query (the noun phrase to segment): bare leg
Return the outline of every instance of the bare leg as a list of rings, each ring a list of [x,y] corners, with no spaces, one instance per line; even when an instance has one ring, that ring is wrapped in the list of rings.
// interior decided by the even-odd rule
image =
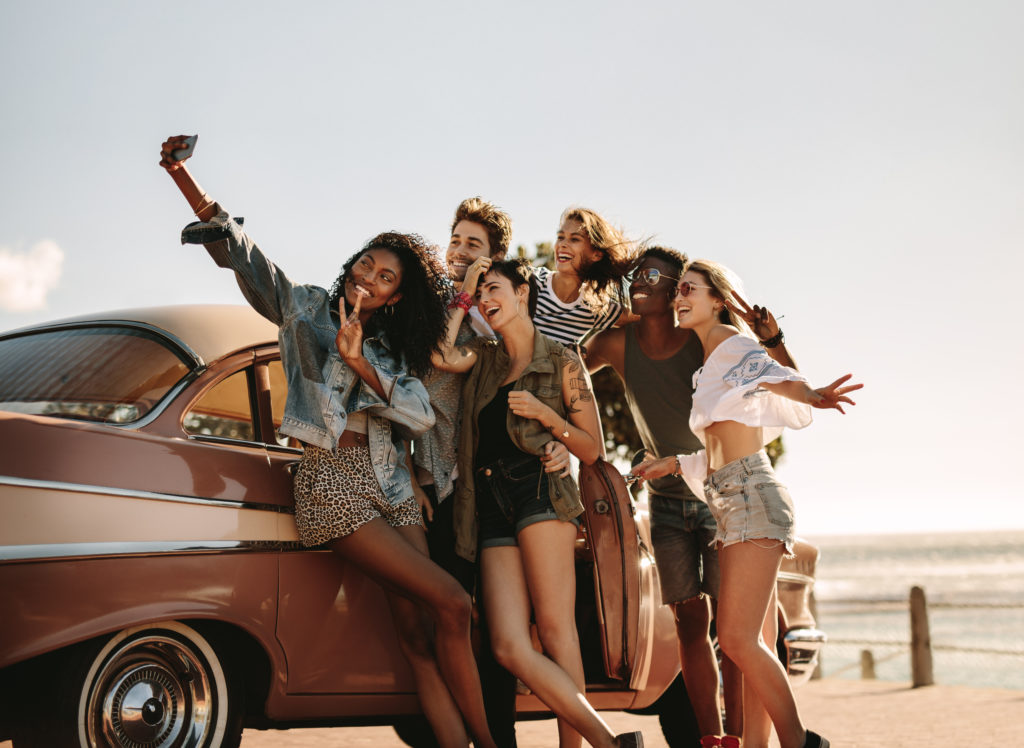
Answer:
[[[448,690],[459,708],[479,748],[495,748],[486,721],[478,674],[470,643],[471,600],[456,580],[431,561],[426,554],[426,544],[421,529],[418,533],[408,530],[404,536],[379,518],[364,525],[353,533],[330,544],[331,549],[356,564],[372,576],[424,605],[434,622],[437,662]],[[425,710],[444,710],[445,699],[419,692]],[[450,725],[437,726],[438,741],[451,730]],[[447,722],[461,722],[457,714],[443,717]]]
[[[516,675],[557,715],[568,722],[595,748],[612,748],[615,744],[614,734],[589,704],[571,676],[557,664],[533,648],[529,632],[531,605],[520,550],[514,546],[484,548],[481,553],[482,590],[486,614],[491,628],[492,646],[497,661]]]
[[[721,674],[725,713],[725,720],[724,729],[727,734],[738,736],[743,735],[743,686],[742,673],[729,657],[723,653],[721,657]],[[717,601],[712,599],[712,610],[717,621]]]
[[[769,715],[759,698],[754,693],[748,693],[748,688],[744,680],[743,701],[743,728],[744,744],[752,748],[768,748],[771,736],[772,723]],[[778,628],[777,605],[777,589],[773,586],[772,594],[762,627],[761,636],[761,642],[763,646],[774,654]]]
[[[539,636],[544,650],[569,676],[580,693],[585,693],[586,687],[579,640],[575,619],[575,598],[576,594],[574,545],[577,534],[575,524],[559,521],[544,521],[529,525],[520,532],[517,538],[530,599],[532,603]],[[559,742],[560,748],[580,748],[583,738],[566,720],[558,719]]]
[[[767,712],[779,736],[781,748],[803,748],[805,733],[787,676],[773,649],[769,650],[761,638],[764,620],[774,595],[776,577],[784,548],[781,542],[764,548],[770,541],[759,540],[735,544],[719,549],[722,577],[718,610],[719,618],[718,625],[719,641],[723,650],[743,672],[745,713],[752,714],[750,699],[756,699]]]
[[[402,651],[412,670],[421,706],[440,746],[467,746],[469,741],[461,715],[440,673],[434,649],[432,624],[422,607],[412,600],[388,589],[387,595]],[[424,532],[419,526],[394,528],[418,550],[425,552],[426,542]]]
[[[683,679],[702,735],[720,735],[722,730],[718,667],[710,635],[710,609],[708,597],[701,596],[672,605],[675,621]]]

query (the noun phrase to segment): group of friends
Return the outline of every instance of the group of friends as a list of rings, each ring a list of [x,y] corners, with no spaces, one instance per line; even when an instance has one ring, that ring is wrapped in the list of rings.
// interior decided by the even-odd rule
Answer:
[[[280,431],[304,448],[294,479],[295,517],[301,544],[327,547],[380,581],[388,596],[400,647],[410,665],[424,714],[442,748],[514,746],[516,678],[537,695],[558,717],[559,746],[642,747],[640,732],[616,735],[587,701],[575,612],[574,545],[584,509],[572,469],[572,457],[587,465],[604,456],[603,436],[588,373],[609,365],[620,377],[647,456],[632,472],[649,487],[654,552],[665,602],[674,610],[683,677],[706,746],[767,746],[773,724],[782,748],[829,746],[827,740],[805,729],[774,645],[777,632],[775,581],[782,557],[793,548],[793,504],[762,448],[784,428],[807,426],[811,407],[843,409],[856,385],[847,376],[814,390],[797,371],[774,316],[764,307],[747,305],[726,267],[663,247],[637,247],[600,215],[580,207],[563,212],[554,248],[555,271],[507,258],[513,225],[505,212],[478,197],[465,200],[457,207],[445,256],[416,234],[380,233],[346,261],[331,289],[295,283],[265,256],[234,219],[203,191],[179,158],[185,137],[165,140],[160,159],[198,219],[182,232],[183,243],[203,244],[218,265],[232,270],[248,303],[277,326],[289,391]],[[718,667],[708,629],[713,614],[722,651],[727,720],[723,726]],[[485,633],[477,661],[470,640],[474,593]],[[530,622],[534,620],[543,654],[532,645]]]

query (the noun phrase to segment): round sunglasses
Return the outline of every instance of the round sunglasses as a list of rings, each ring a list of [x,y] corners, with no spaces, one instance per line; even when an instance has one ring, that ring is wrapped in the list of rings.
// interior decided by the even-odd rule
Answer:
[[[680,279],[674,276],[663,273],[656,268],[649,268],[643,271],[637,271],[630,275],[629,279],[631,283],[635,283],[642,282],[650,286],[656,285],[662,277],[666,278],[674,282]]]
[[[681,281],[678,285],[676,290],[678,295],[684,297],[689,296],[692,290],[696,288],[713,289],[710,286],[694,284],[687,281]]]

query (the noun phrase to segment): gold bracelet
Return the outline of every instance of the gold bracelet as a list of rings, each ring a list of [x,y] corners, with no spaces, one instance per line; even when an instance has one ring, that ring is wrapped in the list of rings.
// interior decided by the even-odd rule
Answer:
[[[568,421],[568,415],[566,415],[563,425],[563,430],[561,436],[562,438],[566,438],[570,435],[567,427]]]

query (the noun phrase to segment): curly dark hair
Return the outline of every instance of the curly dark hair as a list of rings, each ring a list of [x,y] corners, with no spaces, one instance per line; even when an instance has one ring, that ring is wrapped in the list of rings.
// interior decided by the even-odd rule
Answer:
[[[504,260],[494,261],[484,275],[497,274],[508,279],[511,283],[514,291],[524,285],[529,285],[528,312],[531,320],[535,315],[539,293],[539,284],[535,276],[532,265],[526,258],[515,258]]]
[[[402,268],[401,299],[391,306],[377,309],[368,323],[366,336],[382,331],[395,353],[406,362],[409,371],[413,376],[422,377],[431,370],[431,353],[438,350],[446,328],[446,302],[451,294],[451,282],[439,259],[439,249],[418,235],[386,231],[370,239],[361,250],[347,260],[329,292],[331,306],[335,309],[343,297],[345,281],[356,261],[368,251],[378,249],[390,251],[398,258]]]

